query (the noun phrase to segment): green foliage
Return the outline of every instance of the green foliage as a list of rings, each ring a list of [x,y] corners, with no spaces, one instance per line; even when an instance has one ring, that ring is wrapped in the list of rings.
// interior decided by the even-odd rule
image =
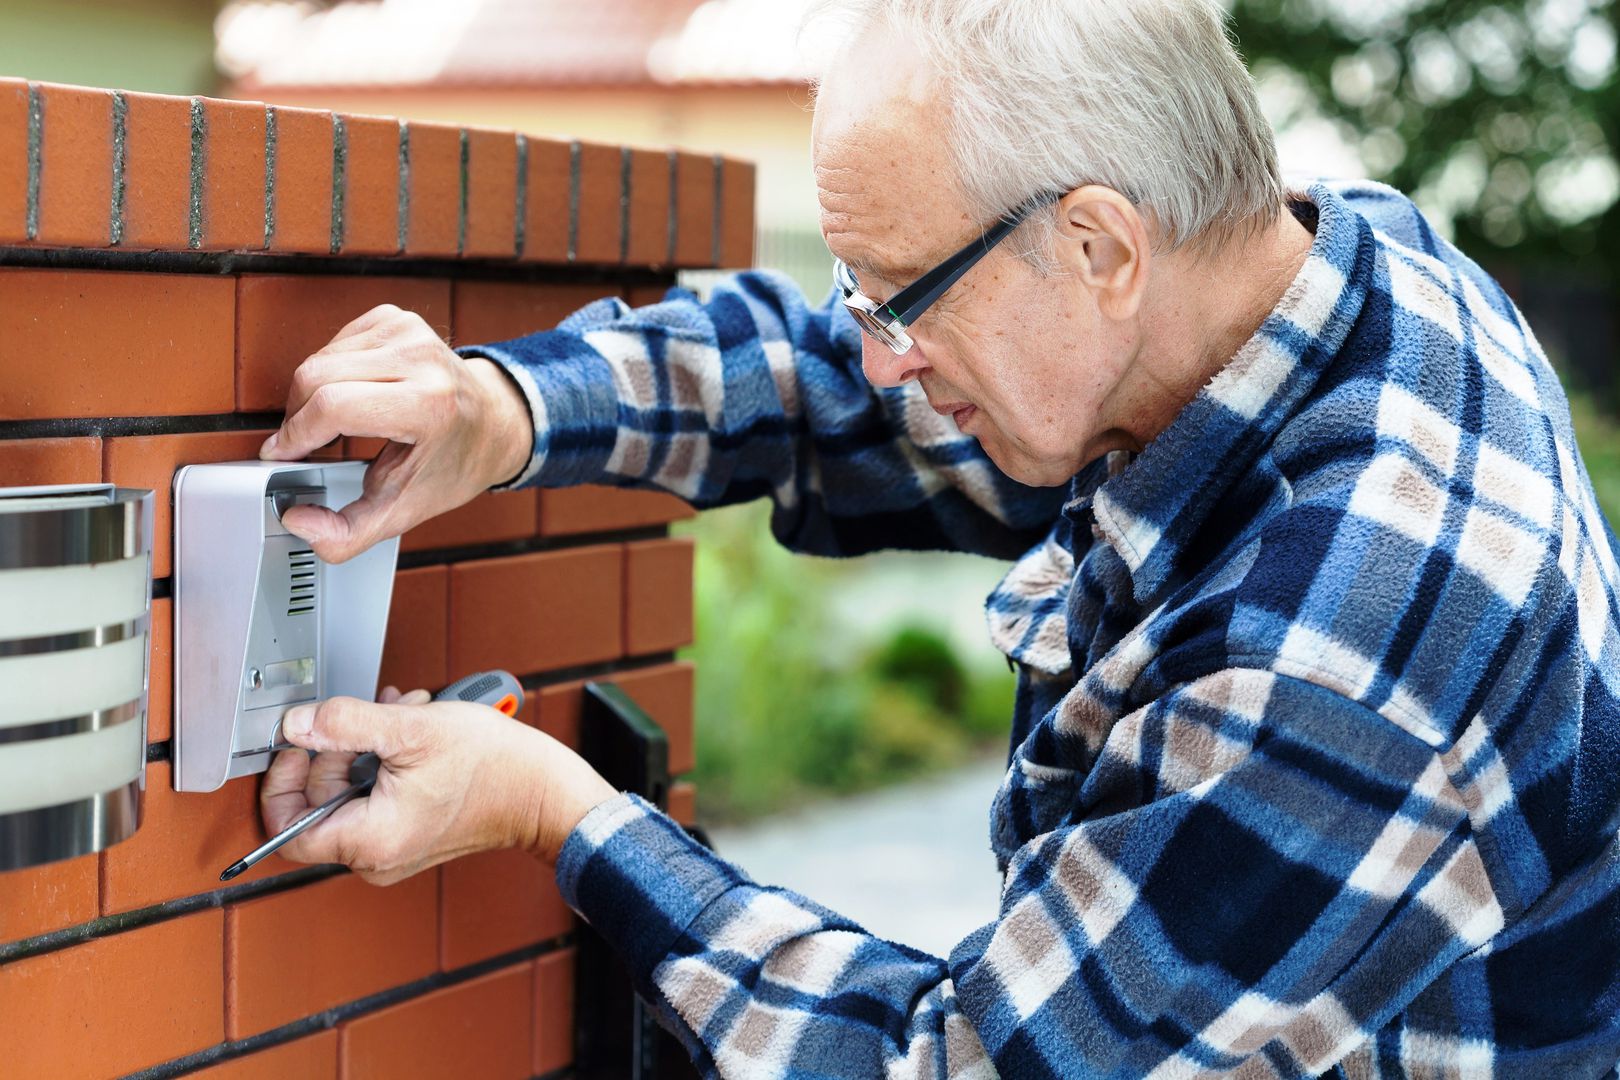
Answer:
[[[1371,174],[1412,195],[1432,215],[1451,220],[1458,245],[1481,261],[1511,249],[1516,262],[1551,264],[1571,254],[1588,255],[1617,283],[1620,231],[1615,150],[1620,144],[1620,85],[1614,76],[1616,6],[1609,0],[1386,0],[1354,4],[1338,0],[1233,0],[1234,31],[1257,79],[1304,90],[1298,113],[1315,112],[1331,121],[1360,153]],[[1294,116],[1275,118],[1285,128]]]
[[[828,598],[835,589],[846,588],[846,563],[789,554],[775,543],[768,530],[769,504],[762,503],[706,513],[679,530],[699,538],[696,569],[696,644],[684,654],[697,663],[697,767],[694,775],[706,820],[734,820],[761,815],[813,797],[867,789],[956,764],[1004,745],[1012,704],[1013,678],[989,651],[978,669],[963,663],[944,636],[925,625],[902,624],[868,644],[836,621]]]

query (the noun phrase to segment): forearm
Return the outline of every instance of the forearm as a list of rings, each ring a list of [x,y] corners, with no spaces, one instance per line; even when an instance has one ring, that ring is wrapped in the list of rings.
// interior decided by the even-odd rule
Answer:
[[[791,548],[824,554],[850,554],[882,547],[927,547],[1012,555],[1028,546],[1053,521],[1064,492],[1018,486],[999,472],[974,442],[929,410],[911,408],[910,391],[877,391],[861,374],[857,333],[831,305],[811,310],[786,280],[755,273],[721,285],[707,305],[682,298],[632,312],[617,300],[600,301],[568,318],[554,331],[460,351],[498,361],[524,393],[535,423],[531,458],[517,483],[550,486],[592,482],[654,486],[704,508],[769,496],[778,504],[772,530]]]

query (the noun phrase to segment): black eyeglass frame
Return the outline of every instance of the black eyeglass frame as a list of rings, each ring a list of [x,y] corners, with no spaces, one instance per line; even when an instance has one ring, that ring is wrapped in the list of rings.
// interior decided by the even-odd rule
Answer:
[[[905,354],[915,344],[906,330],[919,316],[1033,212],[1060,199],[1064,193],[1048,193],[1031,199],[1005,214],[975,239],[931,269],[886,301],[876,301],[862,293],[854,274],[842,259],[834,257],[834,279],[844,296],[843,303],[862,330],[897,354]]]

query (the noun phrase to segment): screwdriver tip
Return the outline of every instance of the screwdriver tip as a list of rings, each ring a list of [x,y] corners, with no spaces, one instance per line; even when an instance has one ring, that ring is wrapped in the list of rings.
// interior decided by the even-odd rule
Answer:
[[[248,863],[244,860],[236,863],[221,873],[220,878],[221,882],[232,880],[243,872],[248,868]]]

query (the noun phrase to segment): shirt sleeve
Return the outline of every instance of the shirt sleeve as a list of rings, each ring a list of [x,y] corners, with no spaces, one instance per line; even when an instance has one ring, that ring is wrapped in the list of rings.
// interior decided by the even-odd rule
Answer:
[[[563,847],[556,874],[564,896],[624,957],[637,984],[708,1076],[914,1077],[1186,1077],[1212,1075],[1316,1076],[1358,1048],[1454,960],[1484,943],[1504,922],[1469,825],[1468,801],[1451,785],[1442,755],[1371,710],[1322,687],[1263,671],[1229,670],[1184,685],[1118,721],[1087,773],[1035,766],[1015,768],[997,798],[1073,805],[1067,824],[1028,839],[1009,862],[998,915],[941,959],[884,939],[795,893],[754,883],[640,798],[624,794],[591,810]]]
[[[792,550],[840,556],[894,547],[967,551],[1010,558],[1036,542],[1056,518],[1066,490],[1026,487],[1001,474],[975,441],[930,408],[916,381],[891,390],[874,388],[861,371],[859,332],[839,303],[810,308],[793,282],[780,274],[751,272],[720,281],[706,304],[683,290],[672,290],[666,302],[634,310],[615,297],[592,303],[551,330],[504,342],[461,347],[461,355],[485,357],[501,365],[524,392],[535,423],[534,451],[526,470],[501,488],[596,483],[659,488],[701,509],[768,496],[776,503],[771,529]]]

